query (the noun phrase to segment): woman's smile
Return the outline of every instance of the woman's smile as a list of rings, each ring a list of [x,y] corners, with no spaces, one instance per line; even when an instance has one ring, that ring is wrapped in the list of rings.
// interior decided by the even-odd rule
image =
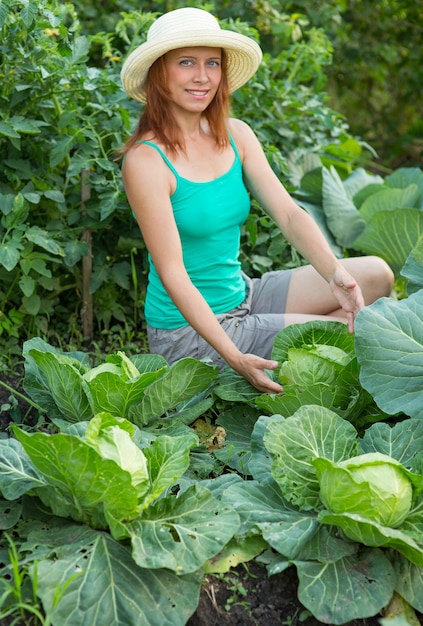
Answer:
[[[186,92],[195,97],[204,97],[208,95],[209,91],[210,90],[199,90],[187,89]]]

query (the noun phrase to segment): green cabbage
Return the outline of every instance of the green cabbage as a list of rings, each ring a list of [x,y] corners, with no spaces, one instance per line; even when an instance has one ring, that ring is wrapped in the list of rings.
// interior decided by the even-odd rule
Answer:
[[[343,350],[335,346],[320,344],[308,345],[306,344],[299,348],[295,347],[289,348],[288,353],[288,358],[283,362],[279,371],[279,376],[280,382],[284,385],[312,385],[319,381],[330,386],[335,382],[343,368],[351,361],[353,357]]]
[[[328,459],[320,457],[313,460],[320,486],[320,497],[324,505],[329,511],[339,514],[347,513],[360,515],[362,517],[387,527],[396,528],[403,523],[411,509],[413,493],[413,486],[406,469],[402,464],[389,456],[379,453],[367,453],[336,463]]]
[[[134,430],[134,425],[122,418],[114,417],[106,413],[101,413],[94,417],[89,423],[85,436],[85,441],[99,453],[102,458],[115,461],[121,468],[129,473],[131,477],[131,484],[136,488],[138,497],[141,498],[146,494],[150,487],[150,481],[146,457],[141,449],[133,442],[132,437]]]

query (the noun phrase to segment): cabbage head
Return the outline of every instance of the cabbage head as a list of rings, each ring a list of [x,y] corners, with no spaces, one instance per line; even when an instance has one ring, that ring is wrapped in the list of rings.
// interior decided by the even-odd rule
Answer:
[[[325,507],[331,512],[339,514],[357,514],[362,517],[387,527],[396,528],[403,523],[411,509],[413,494],[413,486],[407,469],[399,462],[387,455],[379,453],[367,453],[336,463],[328,459],[320,457],[313,460],[320,486],[320,498]]]
[[[327,385],[333,385],[336,381],[342,371],[354,357],[354,355],[349,354],[340,348],[335,346],[322,344],[304,344],[300,347],[292,347],[288,349],[287,358],[282,364],[278,374],[280,382],[284,385],[294,385],[307,386],[319,383],[323,383]]]

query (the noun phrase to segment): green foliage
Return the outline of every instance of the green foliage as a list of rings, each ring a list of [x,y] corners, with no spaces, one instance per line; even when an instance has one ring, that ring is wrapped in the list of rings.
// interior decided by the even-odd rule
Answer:
[[[0,581],[0,618],[5,618],[14,619],[13,624],[19,622],[24,623],[29,614],[34,625],[50,626],[51,623],[49,619],[44,617],[44,613],[40,602],[37,596],[38,591],[37,584],[37,576],[36,563],[34,566],[34,576],[31,582],[28,565],[21,563],[22,556],[12,538],[5,532],[5,538],[9,544],[8,555],[8,559],[10,566],[10,579],[2,578]]]
[[[421,240],[423,232],[423,171],[418,168],[400,168],[384,178],[377,175],[371,175],[361,168],[356,169],[348,176],[343,179],[333,166],[327,168],[314,162],[301,178],[299,188],[295,193],[300,204],[323,226],[335,254],[345,248],[379,256],[388,263],[396,276],[398,276],[408,257]]]
[[[421,357],[423,353],[423,332],[421,320],[421,308],[423,304],[423,291],[421,287],[417,292],[399,301],[383,298],[361,311],[357,318],[355,332],[358,359],[361,367],[360,376],[362,384],[372,394],[380,408],[390,414],[394,415],[403,411],[412,417],[423,418],[421,399],[423,380],[421,369]],[[423,286],[423,271],[420,275]],[[372,359],[368,360],[370,354]]]
[[[403,165],[419,165],[421,161],[423,132],[418,95],[422,81],[423,53],[421,43],[423,17],[421,3],[404,0],[384,0],[377,2],[365,0],[290,0],[265,0],[253,4],[216,2],[219,15],[223,18],[230,14],[239,16],[259,29],[262,45],[274,57],[293,42],[305,38],[316,29],[323,31],[333,50],[333,62],[325,68],[330,106],[344,115],[348,121],[353,135],[361,137],[376,149],[381,170],[385,171],[387,165],[393,168]]]
[[[421,566],[423,551],[421,540],[421,490],[416,486],[412,510],[400,529],[379,528],[377,542],[370,543],[362,537],[349,540],[337,532],[335,516],[327,521],[320,495],[320,485],[313,461],[318,458],[328,459],[336,463],[360,453],[376,452],[392,457],[415,477],[416,485],[421,483],[418,459],[423,431],[421,420],[406,420],[392,428],[385,424],[373,424],[361,442],[353,426],[327,408],[309,405],[300,408],[294,415],[286,418],[280,415],[262,416],[256,422],[252,436],[252,455],[249,465],[252,479],[232,484],[223,494],[223,500],[232,504],[240,515],[241,523],[238,535],[244,537],[258,530],[272,549],[261,555],[259,561],[266,563],[270,575],[279,572],[294,563],[299,579],[298,596],[302,604],[320,621],[335,624],[376,614],[386,606],[396,590],[417,610],[421,610],[422,579]],[[403,585],[403,574],[407,579],[407,584]],[[342,603],[337,600],[342,594]]]
[[[333,44],[336,63],[328,72],[330,83],[329,90],[333,106],[344,113],[351,123],[352,131],[371,143],[377,150],[382,164],[391,164],[394,168],[403,165],[417,166],[421,163],[423,132],[419,99],[416,95],[420,92],[423,68],[423,51],[421,46],[423,13],[421,3],[404,0],[384,0],[380,2],[371,2],[367,0],[349,0],[342,3],[340,20],[325,23],[325,31]]]
[[[23,494],[34,500],[30,536],[43,546],[38,554],[32,551],[27,558],[31,579],[38,582],[34,597],[42,599],[44,611],[53,624],[78,625],[93,597],[103,598],[101,612],[96,608],[90,616],[89,624],[125,624],[136,626],[141,616],[145,625],[174,624],[183,625],[196,607],[201,579],[200,574],[205,562],[215,556],[231,538],[239,526],[238,513],[215,499],[208,489],[197,483],[181,491],[175,485],[190,464],[189,450],[198,442],[193,430],[179,436],[160,435],[152,441],[126,420],[102,412],[88,423],[79,423],[78,430],[65,422],[63,432],[51,434],[41,432],[27,433],[18,427],[14,431],[15,438],[0,441],[0,467],[10,467],[9,473],[1,472],[0,487],[2,495],[9,500],[20,500]],[[63,592],[58,602],[53,597],[58,581]],[[46,523],[40,523],[46,508],[52,513]],[[9,566],[1,565],[1,574],[6,574]],[[51,575],[54,569],[55,581],[53,588]],[[10,523],[1,519],[2,528]],[[26,532],[23,524],[21,540]],[[80,599],[75,602],[75,592]]]
[[[35,556],[37,569],[38,595],[42,602],[46,619],[44,623],[56,626],[70,626],[85,623],[98,626],[106,621],[112,626],[124,623],[130,626],[141,623],[151,626],[183,626],[197,606],[201,579],[198,574],[179,576],[166,569],[148,569],[137,566],[125,544],[115,540],[108,534],[58,518],[43,519],[43,512],[38,508],[38,519],[34,519],[37,509],[32,510],[33,520],[29,529],[22,529],[21,541],[25,539],[25,531],[30,535],[30,540],[38,543],[39,548],[37,556],[23,548],[32,576],[35,572]],[[2,568],[2,576],[10,575],[7,566]]]
[[[273,357],[289,363],[292,351],[326,361],[324,371],[313,370],[315,380],[304,381],[301,368],[291,364],[290,375],[302,378],[286,385],[284,394],[263,396],[232,370],[223,372],[193,359],[182,359],[170,368],[161,356],[112,354],[96,367],[84,352],[65,353],[35,337],[25,344],[25,389],[45,414],[44,428],[31,431],[13,426],[13,437],[0,439],[0,526],[13,530],[18,549],[25,552],[26,574],[32,583],[37,575],[37,600],[53,625],[80,625],[83,607],[98,601],[111,624],[118,624],[123,614],[127,624],[137,624],[141,613],[147,625],[167,624],[162,611],[172,602],[172,623],[183,625],[197,607],[202,570],[225,572],[234,564],[255,558],[267,564],[269,575],[295,565],[299,579],[298,600],[320,621],[333,624],[376,615],[399,593],[408,609],[422,611],[423,424],[419,398],[421,343],[415,319],[421,305],[421,289],[402,301],[382,299],[359,313],[354,337],[343,323],[317,322],[287,327],[276,337]],[[397,508],[391,495],[384,493],[382,504],[389,517],[381,517],[368,481],[379,478],[356,476],[367,471],[356,461],[369,459],[383,470],[387,462],[410,482],[407,504],[398,520],[390,514]],[[197,417],[204,416],[211,434],[200,438]],[[139,600],[129,613],[124,599],[128,589]],[[336,368],[337,381],[325,378],[327,366]],[[397,477],[384,482],[385,492],[399,485]],[[408,266],[418,283],[419,267],[413,260]],[[0,576],[8,575],[10,567],[4,558]],[[365,389],[372,393],[385,414],[373,404]],[[338,399],[346,389],[344,410]],[[155,597],[154,611],[148,600]],[[343,603],[336,602],[342,590]],[[8,608],[18,610],[13,600]],[[312,389],[326,387],[320,394]]]
[[[0,154],[3,176],[0,186],[1,209],[0,234],[2,241],[0,260],[1,283],[0,308],[7,320],[14,316],[15,333],[48,334],[50,320],[55,319],[57,333],[61,324],[65,332],[69,331],[69,312],[80,315],[82,283],[81,261],[90,251],[83,234],[91,231],[94,242],[92,292],[108,285],[130,293],[132,267],[128,259],[129,250],[142,246],[136,228],[128,218],[127,206],[122,191],[119,166],[113,159],[113,151],[122,144],[130,125],[130,115],[126,100],[118,82],[118,57],[108,56],[102,69],[87,65],[91,43],[89,38],[83,35],[74,8],[70,3],[50,2],[19,2],[15,0],[3,5],[2,24],[3,47],[0,56],[0,71],[3,77],[0,97],[3,103],[0,115]],[[9,333],[7,325],[2,324],[3,335]],[[15,311],[19,311],[21,318],[17,321]]]

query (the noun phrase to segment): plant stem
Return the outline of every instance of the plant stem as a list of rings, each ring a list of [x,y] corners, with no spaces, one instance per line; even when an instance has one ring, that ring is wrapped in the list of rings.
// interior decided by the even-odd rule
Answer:
[[[31,400],[26,396],[14,389],[6,383],[0,380],[0,385],[2,386],[12,393],[13,395],[18,397],[22,399],[34,408],[38,410],[39,411],[43,410],[42,409],[39,405]]]

